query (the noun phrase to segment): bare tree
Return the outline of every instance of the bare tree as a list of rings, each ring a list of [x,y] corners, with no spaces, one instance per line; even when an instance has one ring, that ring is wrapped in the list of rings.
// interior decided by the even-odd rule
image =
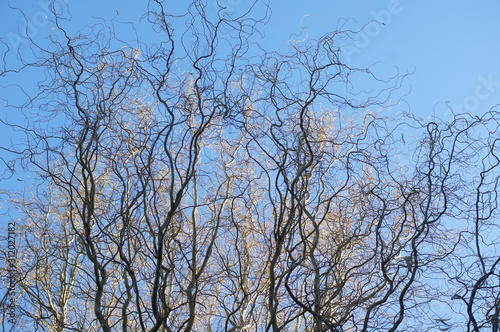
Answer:
[[[109,22],[102,22],[78,32],[69,32],[63,13],[53,11],[54,30],[45,46],[30,40],[34,54],[19,72],[43,70],[46,75],[21,109],[32,109],[23,125],[9,123],[26,136],[7,150],[19,155],[20,165],[37,179],[27,192],[7,196],[20,213],[16,283],[19,289],[17,326],[26,330],[63,331],[379,331],[446,330],[466,325],[468,331],[499,330],[497,203],[499,114],[494,108],[480,118],[457,114],[450,122],[418,120],[410,114],[390,114],[385,108],[401,83],[402,75],[381,81],[370,69],[351,68],[340,60],[338,42],[350,33],[336,30],[315,41],[293,42],[288,53],[263,53],[254,38],[269,16],[269,4],[257,0],[237,15],[223,10],[212,12],[199,2],[190,3],[182,14],[171,13],[163,1],[150,1],[144,17],[157,39],[148,44],[135,40],[122,40]],[[361,74],[383,87],[378,95],[366,96],[351,77]],[[20,75],[4,63],[4,75]]]

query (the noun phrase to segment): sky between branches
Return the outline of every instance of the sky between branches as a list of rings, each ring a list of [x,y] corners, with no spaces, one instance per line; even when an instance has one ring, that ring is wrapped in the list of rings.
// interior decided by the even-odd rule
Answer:
[[[342,23],[342,19],[349,19],[343,26],[352,30],[361,30],[353,36],[353,40],[346,43],[342,51],[343,60],[350,65],[361,68],[377,63],[377,70],[381,73],[396,73],[396,68],[402,73],[413,73],[405,81],[402,94],[410,93],[404,98],[412,112],[424,117],[432,115],[446,116],[446,109],[443,102],[449,101],[453,112],[465,111],[480,114],[500,102],[500,22],[498,18],[500,2],[492,0],[474,2],[470,1],[362,0],[358,1],[294,0],[271,1],[272,14],[269,23],[262,28],[264,36],[260,43],[267,50],[287,50],[290,39],[318,38],[325,33],[337,29]],[[0,38],[13,48],[19,45],[18,36],[28,32],[34,41],[40,41],[49,34],[53,24],[46,16],[47,0],[33,1],[29,4],[19,0],[1,2],[0,13],[1,24]],[[137,22],[146,5],[146,1],[128,2],[93,0],[84,2],[69,0],[65,1],[72,15],[70,21],[64,24],[78,29],[93,22],[93,18],[115,19],[121,22]],[[218,0],[225,10],[233,14],[246,10],[251,0]],[[217,0],[207,0],[207,10],[215,12]],[[25,17],[17,10],[9,9],[9,5],[23,10]],[[127,26],[116,25],[116,29],[126,31]],[[21,53],[28,45],[21,43]],[[172,0],[172,10],[177,5]]]

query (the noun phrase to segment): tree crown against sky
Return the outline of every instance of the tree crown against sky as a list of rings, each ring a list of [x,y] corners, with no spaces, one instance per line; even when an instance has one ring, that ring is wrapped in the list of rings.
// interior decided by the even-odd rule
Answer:
[[[480,116],[462,113],[440,120],[423,121],[411,114],[391,111],[404,75],[382,77],[373,71],[345,63],[340,55],[343,41],[352,39],[355,31],[336,30],[314,40],[291,38],[287,52],[269,52],[259,46],[260,31],[270,16],[271,3],[257,1],[240,5],[244,10],[214,9],[199,1],[173,8],[166,1],[149,1],[136,35],[122,36],[132,25],[102,19],[77,28],[62,1],[48,7],[53,30],[43,40],[30,38],[17,45],[31,51],[19,53],[2,39],[4,56],[2,85],[8,109],[20,117],[3,117],[1,121],[17,135],[12,145],[4,144],[4,177],[34,179],[23,191],[1,192],[19,216],[16,221],[15,294],[2,293],[2,323],[5,329],[59,331],[420,331],[464,329],[499,331],[497,207],[499,112],[494,108]],[[13,294],[16,305],[15,327],[8,320],[6,306]],[[11,270],[4,259],[1,277],[8,277]],[[33,74],[37,83],[23,81]],[[149,30],[146,39],[136,37]]]

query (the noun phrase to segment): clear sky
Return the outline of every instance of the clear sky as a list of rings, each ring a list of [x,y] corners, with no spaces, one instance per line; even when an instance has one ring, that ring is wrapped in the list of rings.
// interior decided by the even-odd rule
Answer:
[[[303,21],[312,38],[316,38],[329,29],[335,29],[340,18],[351,18],[355,20],[346,25],[353,29],[360,29],[374,19],[386,25],[369,24],[349,46],[345,59],[357,66],[369,65],[378,62],[388,67],[393,66],[399,67],[401,73],[414,72],[406,81],[407,88],[411,86],[411,93],[405,98],[414,112],[422,116],[434,114],[434,105],[439,102],[450,101],[458,111],[462,105],[464,111],[481,113],[488,108],[500,102],[500,21],[497,17],[500,13],[500,1],[421,1],[399,0],[369,1],[330,1],[312,0],[306,1],[292,0],[285,6],[276,5],[270,24],[268,35],[275,34],[279,44],[286,39],[286,25],[297,32],[297,25],[304,14],[309,14]],[[437,107],[436,116],[442,111],[442,107]]]
[[[378,69],[393,73],[396,66],[402,73],[411,72],[402,91],[412,91],[405,98],[413,112],[424,117],[434,114],[440,116],[444,113],[444,107],[439,102],[449,101],[455,111],[467,111],[479,114],[500,102],[500,19],[500,2],[493,0],[472,1],[388,0],[329,1],[323,0],[271,0],[272,15],[270,21],[262,30],[265,36],[261,43],[265,49],[280,49],[285,51],[291,34],[301,34],[300,39],[306,36],[300,28],[300,22],[307,31],[308,38],[318,38],[323,34],[338,27],[340,18],[351,19],[344,27],[357,31],[365,26],[343,50],[343,58],[348,64],[358,67],[367,66],[378,62]],[[10,46],[16,43],[16,34],[24,33],[26,18],[30,24],[29,30],[34,40],[40,40],[50,33],[52,23],[47,20],[44,9],[48,0],[34,1],[29,5],[20,0],[1,1],[0,8],[0,38]],[[68,5],[73,18],[67,25],[77,29],[91,23],[97,17],[109,18],[116,17],[120,21],[137,21],[144,8],[146,1],[110,1],[94,0],[82,1],[68,0]],[[250,0],[218,0],[229,11],[235,13],[246,9]],[[8,8],[8,4],[23,9],[25,16]],[[215,9],[215,0],[208,0],[208,8]],[[176,2],[172,1],[173,8]]]

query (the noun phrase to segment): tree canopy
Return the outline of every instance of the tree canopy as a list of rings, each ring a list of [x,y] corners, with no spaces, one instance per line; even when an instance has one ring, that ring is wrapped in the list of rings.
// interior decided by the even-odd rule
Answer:
[[[272,52],[259,47],[259,30],[271,14],[268,2],[257,0],[238,16],[222,8],[208,15],[207,5],[197,0],[185,6],[183,12],[172,12],[167,1],[150,0],[136,36],[125,39],[116,32],[117,21],[100,20],[76,32],[68,26],[68,14],[51,5],[53,29],[44,45],[29,39],[31,54],[18,54],[24,65],[14,68],[4,61],[2,84],[6,91],[25,92],[22,104],[7,103],[9,108],[23,117],[21,121],[1,120],[15,130],[18,140],[3,145],[5,178],[23,173],[33,182],[22,191],[2,191],[11,209],[17,210],[15,256],[2,244],[1,277],[14,279],[14,286],[2,291],[2,324],[6,330],[77,331],[430,331],[442,330],[499,331],[499,245],[497,220],[500,112],[494,107],[480,116],[454,114],[446,120],[423,120],[410,113],[390,110],[405,75],[381,78],[369,68],[356,68],[341,61],[339,44],[354,32],[338,29],[317,40],[291,41],[288,51]],[[34,72],[39,80],[34,88],[25,83],[9,84]],[[374,93],[360,89],[368,80],[381,89]],[[15,327],[9,319],[9,300],[15,301]],[[4,59],[17,51],[4,44]],[[136,37],[148,30],[147,39]]]

